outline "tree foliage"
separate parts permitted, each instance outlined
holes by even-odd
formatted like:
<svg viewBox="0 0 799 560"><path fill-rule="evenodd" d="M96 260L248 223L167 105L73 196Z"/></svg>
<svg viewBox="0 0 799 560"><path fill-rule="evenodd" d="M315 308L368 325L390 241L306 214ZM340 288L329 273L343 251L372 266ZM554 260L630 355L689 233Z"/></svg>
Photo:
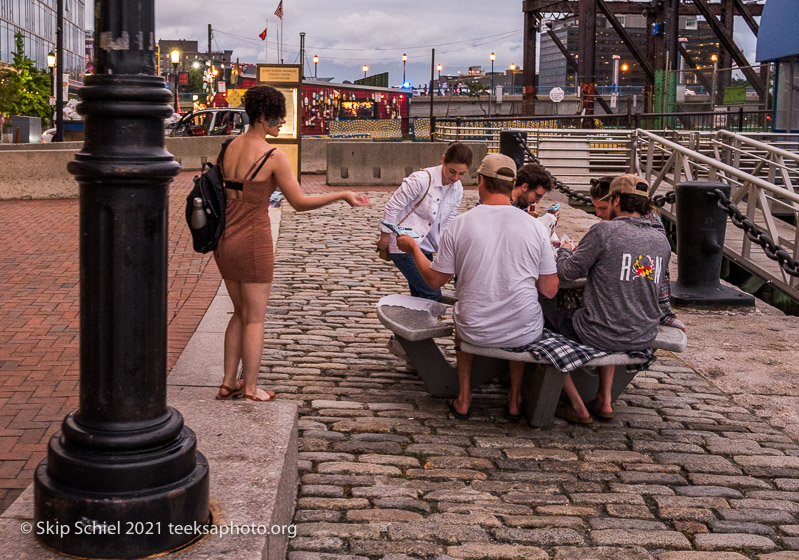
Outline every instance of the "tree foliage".
<svg viewBox="0 0 799 560"><path fill-rule="evenodd" d="M52 110L49 104L49 99L51 88L50 76L47 72L38 70L34 65L34 61L24 55L24 36L20 33L15 33L15 49L12 55L12 66L0 69L0 111L14 115L37 116L43 119L48 119Z"/></svg>

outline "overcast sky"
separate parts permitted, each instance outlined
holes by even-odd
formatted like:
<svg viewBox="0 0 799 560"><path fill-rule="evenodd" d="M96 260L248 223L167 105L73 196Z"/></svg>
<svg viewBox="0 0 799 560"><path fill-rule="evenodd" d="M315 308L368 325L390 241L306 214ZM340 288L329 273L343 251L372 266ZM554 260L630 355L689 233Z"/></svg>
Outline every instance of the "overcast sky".
<svg viewBox="0 0 799 560"><path fill-rule="evenodd" d="M336 83L363 77L362 64L368 64L370 75L388 71L390 86L400 85L402 81L402 53L408 53L406 77L414 85L426 83L430 80L431 49L436 48L436 62L443 64L443 74L456 75L459 69L465 75L471 65L482 65L484 70L490 69L489 53L496 52L495 71L505 70L512 63L522 65L523 19L522 0L409 0L392 2L369 0L284 0L283 31L283 59L285 63L299 63L299 32L305 32L307 74L313 75L312 55L319 55L318 77L333 77ZM213 25L213 50L233 50L233 58L248 63L265 62L276 63L280 20L273 14L280 0L156 0L156 38L198 40L200 51L207 51L207 25ZM750 62L754 63L755 38L741 19L736 16L735 39ZM258 36L268 26L267 43L262 42ZM93 1L87 0L87 17L92 13Z"/></svg>

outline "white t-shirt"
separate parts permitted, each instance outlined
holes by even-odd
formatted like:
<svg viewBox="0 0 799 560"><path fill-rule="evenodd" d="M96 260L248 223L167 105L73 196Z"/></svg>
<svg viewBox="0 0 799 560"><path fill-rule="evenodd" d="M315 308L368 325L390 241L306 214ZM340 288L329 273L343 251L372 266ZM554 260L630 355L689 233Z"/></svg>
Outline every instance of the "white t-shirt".
<svg viewBox="0 0 799 560"><path fill-rule="evenodd" d="M557 272L548 229L532 216L512 206L482 204L455 218L444 232L437 255L430 268L444 274L457 274L456 294L458 298L453 315L458 335L464 341L478 345L493 347L517 347L533 342L540 337L543 327L543 315L539 304L536 283L539 275L553 274Z"/></svg>

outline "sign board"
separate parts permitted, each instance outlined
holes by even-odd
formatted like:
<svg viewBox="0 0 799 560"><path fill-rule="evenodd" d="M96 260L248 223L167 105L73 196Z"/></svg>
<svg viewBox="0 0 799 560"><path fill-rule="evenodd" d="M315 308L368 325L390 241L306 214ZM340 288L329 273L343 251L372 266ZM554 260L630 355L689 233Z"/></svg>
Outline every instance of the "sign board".
<svg viewBox="0 0 799 560"><path fill-rule="evenodd" d="M555 87L550 90L549 95L551 101L555 103L559 103L563 101L565 94L563 89L559 87Z"/></svg>
<svg viewBox="0 0 799 560"><path fill-rule="evenodd" d="M217 85L218 91L221 93L225 93L227 89L226 88L226 82L222 81L219 81Z"/></svg>
<svg viewBox="0 0 799 560"><path fill-rule="evenodd" d="M723 105L741 105L745 103L746 99L746 85L737 85L735 86L728 86L724 88L724 94Z"/></svg>
<svg viewBox="0 0 799 560"><path fill-rule="evenodd" d="M723 107L717 107L714 109L713 122L713 128L718 129L727 128L727 120L728 114L727 110Z"/></svg>
<svg viewBox="0 0 799 560"><path fill-rule="evenodd" d="M50 96L49 99L49 105L51 106L55 106L56 104L56 97L54 96Z"/></svg>
<svg viewBox="0 0 799 560"><path fill-rule="evenodd" d="M276 138L268 138L269 143L281 150L288 156L293 170L299 182L300 179L300 159L301 155L300 146L301 129L299 104L301 87L301 65L257 64L257 85L270 85L284 95L286 103L285 123L281 128L279 134ZM227 100L230 104L230 95ZM232 89L231 93L237 91Z"/></svg>
<svg viewBox="0 0 799 560"><path fill-rule="evenodd" d="M243 99L243 93L247 90L236 89L232 89L227 91L226 101L230 107L237 107L241 106Z"/></svg>

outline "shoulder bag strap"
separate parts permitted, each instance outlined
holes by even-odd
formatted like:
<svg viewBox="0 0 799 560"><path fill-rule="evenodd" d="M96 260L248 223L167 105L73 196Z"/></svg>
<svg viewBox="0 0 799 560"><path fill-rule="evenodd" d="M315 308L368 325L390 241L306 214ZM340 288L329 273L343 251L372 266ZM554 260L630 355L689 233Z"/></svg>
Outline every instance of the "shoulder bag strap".
<svg viewBox="0 0 799 560"><path fill-rule="evenodd" d="M407 215L403 219L399 221L396 225L400 225L413 213L414 213L424 199L427 195L431 186L432 182L432 177L429 171L427 169L423 170L428 174L429 181L428 186L424 194Z"/></svg>

